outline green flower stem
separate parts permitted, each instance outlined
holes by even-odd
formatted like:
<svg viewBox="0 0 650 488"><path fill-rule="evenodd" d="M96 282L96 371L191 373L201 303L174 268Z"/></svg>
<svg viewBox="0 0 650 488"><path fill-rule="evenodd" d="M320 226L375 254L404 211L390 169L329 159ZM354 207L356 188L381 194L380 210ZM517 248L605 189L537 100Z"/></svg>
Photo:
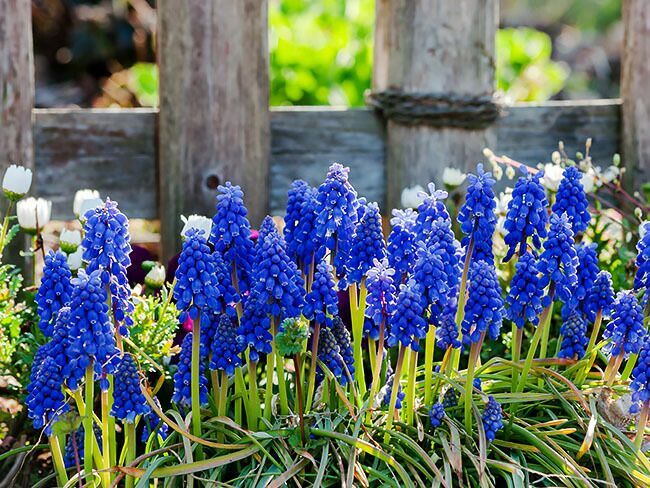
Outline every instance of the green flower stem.
<svg viewBox="0 0 650 488"><path fill-rule="evenodd" d="M521 349L523 338L524 327L518 327L513 321L512 326L512 359L514 363L518 363L520 361L521 353ZM520 369L513 367L512 370L512 391L514 392L516 388L519 378L518 374Z"/></svg>
<svg viewBox="0 0 650 488"><path fill-rule="evenodd" d="M251 411L248 420L248 427L253 430L257 430L260 416L259 400L259 396L257 384L257 362L251 361L248 349L246 353L246 358L248 366L250 394L249 402Z"/></svg>
<svg viewBox="0 0 650 488"><path fill-rule="evenodd" d="M386 432L384 435L384 443L388 443L390 439L390 431L392 428L394 417L399 415L395 408L396 404L402 368L406 350L406 346L400 345L396 367L394 373L393 382L386 423Z"/></svg>
<svg viewBox="0 0 650 488"><path fill-rule="evenodd" d="M101 407L102 421L101 425L102 431L102 454L104 466L109 467L111 466L110 455L111 448L110 443L110 407L112 404L112 393L109 389L108 391L102 391L100 396L101 402ZM110 471L105 473L101 473L110 486L113 477Z"/></svg>
<svg viewBox="0 0 650 488"><path fill-rule="evenodd" d="M541 342L540 348L539 359L545 359L547 356L547 351L550 334L550 323L552 316L552 310L548 318L548 324L543 328L543 332Z"/></svg>
<svg viewBox="0 0 650 488"><path fill-rule="evenodd" d="M614 357L610 357L605 373L604 379L607 386L610 386L614 383L615 379L625 355L625 352L622 347L620 353Z"/></svg>
<svg viewBox="0 0 650 488"><path fill-rule="evenodd" d="M126 447L125 465L129 465L135 460L136 456L136 437L135 422L125 422L125 434L127 446ZM126 488L133 488L136 478L132 476L127 475L125 483Z"/></svg>
<svg viewBox="0 0 650 488"><path fill-rule="evenodd" d="M412 425L415 411L415 390L417 379L417 375L416 371L417 365L418 352L411 349L409 357L409 371L407 379L407 390L405 412L405 421L407 425Z"/></svg>
<svg viewBox="0 0 650 488"><path fill-rule="evenodd" d="M555 284L552 282L549 289L549 294L550 304L546 307L544 309L540 315L539 322L532 339L531 343L519 380L516 392L518 393L522 392L527 381L527 377L532 365L536 352L545 329L549 328L554 304Z"/></svg>
<svg viewBox="0 0 650 488"><path fill-rule="evenodd" d="M375 361L372 360L372 358L375 358L377 349L376 341L369 337L368 336L367 344L368 356L371 369L371 377L374 377L375 371Z"/></svg>
<svg viewBox="0 0 650 488"><path fill-rule="evenodd" d="M65 486L68 481L68 479L63 459L63 457L59 440L55 434L49 437L50 448L52 455L53 462L55 469L59 486Z"/></svg>
<svg viewBox="0 0 650 488"><path fill-rule="evenodd" d="M274 326L272 346L275 357L279 391L280 411L282 415L288 415L289 411L288 402L288 397L285 376L284 363L284 359L278 350L275 338L277 337L278 331L277 320L273 321Z"/></svg>
<svg viewBox="0 0 650 488"><path fill-rule="evenodd" d="M356 284L351 285L348 289L350 300L350 305L352 325L353 345L355 377L360 396L363 397L367 391L363 363L363 353L362 349L363 335L363 326L365 311L365 300L367 292L365 285L365 277L362 281L358 291Z"/></svg>
<svg viewBox="0 0 650 488"><path fill-rule="evenodd" d="M467 285L469 270L474 249L474 238L473 235L470 239L467 250L461 278L458 303L456 318L456 324L459 335L459 340L462 340L462 329L461 325L464 319L465 307L467 296ZM451 359L448 365L447 375L452 376L453 371L458 371L460 360L460 348L451 350Z"/></svg>
<svg viewBox="0 0 650 488"><path fill-rule="evenodd" d="M643 442L645 434L645 430L650 412L650 401L644 401L642 408L637 424L637 430L634 443L637 451L641 449Z"/></svg>
<svg viewBox="0 0 650 488"><path fill-rule="evenodd" d="M193 322L191 358L191 401L192 423L192 433L197 437L201 437L200 399L200 319L198 316ZM197 460L201 460L199 450L197 450Z"/></svg>
<svg viewBox="0 0 650 488"><path fill-rule="evenodd" d="M85 378L85 403L86 407L83 421L84 427L84 470L87 477L90 477L93 469L93 440L95 436L93 428L93 415L94 393L94 383L93 360L86 369Z"/></svg>
<svg viewBox="0 0 650 488"><path fill-rule="evenodd" d="M220 394L218 408L218 415L222 417L227 417L227 406L229 383L229 379L226 371L222 369L221 373L220 384ZM218 438L218 442L223 442L223 431L220 431Z"/></svg>
<svg viewBox="0 0 650 488"><path fill-rule="evenodd" d="M305 425L304 418L304 410L303 397L301 375L300 376L301 366L301 353L294 354L294 366L296 377L295 383L296 385L296 392L300 425L301 435L301 441L303 445L306 443Z"/></svg>
<svg viewBox="0 0 650 488"><path fill-rule="evenodd" d="M372 407L376 393L378 390L380 382L385 338L385 319L382 319L379 329L379 336L377 352L375 358L375 364L373 372L373 377L370 392L368 399L368 410L366 418L367 423L371 423Z"/></svg>
<svg viewBox="0 0 650 488"><path fill-rule="evenodd" d="M602 323L602 309L597 312L590 338L585 355L588 359L583 369L579 373L575 382L575 384L578 388L581 387L593 365L597 356L597 351L594 349L598 338L600 327Z"/></svg>
<svg viewBox="0 0 650 488"><path fill-rule="evenodd" d="M439 370L441 374L438 377L436 382L435 391L437 393L441 386L443 374L445 374L446 371L450 362L451 357L453 353L453 348L450 346L448 346L441 362ZM449 376L448 372L446 376Z"/></svg>
<svg viewBox="0 0 650 488"><path fill-rule="evenodd" d="M212 391L214 402L214 408L211 409L215 415L218 415L218 409L217 411L219 400L219 394L220 390L218 378L218 373L215 369L210 371L210 376L212 387Z"/></svg>
<svg viewBox="0 0 650 488"><path fill-rule="evenodd" d="M109 446L109 464L104 467L108 468L117 465L117 443L116 439L115 418L109 414L108 417ZM108 376L109 384L109 388L108 392L109 398L109 405L113 406L112 405L113 400L114 384L114 378L113 374ZM111 473L111 478L115 477Z"/></svg>
<svg viewBox="0 0 650 488"><path fill-rule="evenodd" d="M424 401L425 405L429 406L433 395L433 362L435 347L436 326L430 326L425 338L425 358L424 381Z"/></svg>
<svg viewBox="0 0 650 488"><path fill-rule="evenodd" d="M13 206L14 202L10 198L8 207L5 216L3 220L2 230L0 232L0 259L2 258L5 246L5 241L8 230L11 213Z"/></svg>
<svg viewBox="0 0 650 488"><path fill-rule="evenodd" d="M248 392L244 378L242 368L236 368L235 373L235 391L240 393L240 397L235 404L235 419L239 425L242 425L242 414L241 409L243 404L248 422L250 422L252 418L252 409L250 404L250 400L248 396Z"/></svg>
<svg viewBox="0 0 650 488"><path fill-rule="evenodd" d="M636 353L632 353L634 354L631 354L621 375L621 381L626 381L629 379L638 359L638 354Z"/></svg>
<svg viewBox="0 0 650 488"><path fill-rule="evenodd" d="M475 370L480 354L485 335L485 331L481 335L479 340L471 345L470 354L469 358L465 383L464 416L465 428L470 437L472 437L472 431L473 427L472 422L472 407L473 382Z"/></svg>
<svg viewBox="0 0 650 488"><path fill-rule="evenodd" d="M272 344L273 349L271 353L267 355L266 360L267 361L266 368L266 380L265 399L265 403L264 418L270 421L271 417L273 389L273 380L275 368L274 360L275 358L275 342L273 339Z"/></svg>
<svg viewBox="0 0 650 488"><path fill-rule="evenodd" d="M317 355L320 331L320 323L314 321L312 340L311 354L309 378L308 380L307 397L305 411L307 414L311 410L315 386L315 382L317 363Z"/></svg>

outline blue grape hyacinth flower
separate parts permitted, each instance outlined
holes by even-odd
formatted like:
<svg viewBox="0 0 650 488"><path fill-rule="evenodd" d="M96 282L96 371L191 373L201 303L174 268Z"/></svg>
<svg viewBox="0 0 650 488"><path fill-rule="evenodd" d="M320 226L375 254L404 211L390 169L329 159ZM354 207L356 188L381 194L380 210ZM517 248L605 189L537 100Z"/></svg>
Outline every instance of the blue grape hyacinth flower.
<svg viewBox="0 0 650 488"><path fill-rule="evenodd" d="M152 410L143 417L143 428L140 440L144 443L148 441L151 434L155 432L163 440L167 439L169 432L169 426ZM162 410L160 402L157 397L153 397L153 400L157 407Z"/></svg>
<svg viewBox="0 0 650 488"><path fill-rule="evenodd" d="M72 291L71 279L72 275L67 263L67 258L63 253L59 252L50 251L45 258L42 280L35 298L37 306L37 312L39 316L39 327L46 337L51 337L53 333L54 322L60 309L68 304Z"/></svg>
<svg viewBox="0 0 650 488"><path fill-rule="evenodd" d="M115 373L114 382L113 405L111 411L112 416L127 423L134 423L137 416L148 414L151 410L140 388L140 382L139 373L133 357L129 354L124 354L120 360Z"/></svg>
<svg viewBox="0 0 650 488"><path fill-rule="evenodd" d="M462 340L465 345L478 343L485 332L493 341L498 337L502 323L504 302L502 296L502 292L494 266L482 261L478 261L471 264L469 275L468 294L463 321L461 325L463 335Z"/></svg>
<svg viewBox="0 0 650 488"><path fill-rule="evenodd" d="M553 212L559 215L567 213L569 223L574 234L585 232L587 230L591 217L588 208L589 204L581 180L583 175L581 171L573 166L568 166L564 171L556 196L556 200L552 208Z"/></svg>
<svg viewBox="0 0 650 488"><path fill-rule="evenodd" d="M558 358L581 359L584 357L589 341L587 334L587 321L581 312L574 311L563 323L560 329L560 334L562 339L561 348L558 354Z"/></svg>
<svg viewBox="0 0 650 488"><path fill-rule="evenodd" d="M252 290L250 294L243 303L243 310L238 331L238 336L244 347L249 346L249 356L251 361L258 362L260 354L270 354L272 351L272 346L271 321L264 305L264 303L259 301L259 296Z"/></svg>
<svg viewBox="0 0 650 488"><path fill-rule="evenodd" d="M444 418L445 414L444 406L440 403L435 403L431 408L429 412L429 416L431 425L434 430L441 425Z"/></svg>
<svg viewBox="0 0 650 488"><path fill-rule="evenodd" d="M578 259L574 244L574 235L571 229L567 215L551 214L549 234L544 244L544 249L538 261L538 269L541 274L540 285L543 289L551 283L555 288L555 293L560 300L573 306L572 295L578 283L577 273ZM548 294L544 299L543 305L547 306L550 302L551 298Z"/></svg>
<svg viewBox="0 0 650 488"><path fill-rule="evenodd" d="M521 166L522 175L516 183L512 193L512 198L508 204L504 226L506 233L504 240L508 248L504 261L509 261L518 249L520 255L526 252L528 239L530 238L534 247L538 249L541 247L541 239L545 238L547 234L546 225L548 221L548 215L547 210L548 202L544 188L540 182L543 172L531 174L525 166Z"/></svg>
<svg viewBox="0 0 650 488"><path fill-rule="evenodd" d="M637 269L634 280L634 288L637 290L645 289L645 294L646 296L650 294L650 222L646 221L639 226L640 238L636 246L637 252L636 263Z"/></svg>
<svg viewBox="0 0 650 488"><path fill-rule="evenodd" d="M483 424L487 441L490 442L494 441L497 432L503 428L502 415L502 411L501 406L491 394L488 398L488 402L485 407L482 417Z"/></svg>
<svg viewBox="0 0 650 488"><path fill-rule="evenodd" d="M233 323L231 317L224 313L220 318L212 341L210 365L209 366L210 370L216 370L225 371L228 376L232 376L237 368L241 367L243 361L242 356L243 349L241 342L238 338L237 329Z"/></svg>
<svg viewBox="0 0 650 488"><path fill-rule="evenodd" d="M178 368L173 378L174 382L174 392L172 396L172 401L184 407L191 407L191 369L192 332L189 332L183 339L179 356ZM205 365L204 361L200 361L199 372L199 397L201 405L208 403L207 379L205 376Z"/></svg>
<svg viewBox="0 0 650 488"><path fill-rule="evenodd" d="M647 403L650 399L650 340L646 337L640 350L638 358L631 375L632 379L630 386L632 393L632 404L630 408L630 413L635 414L639 412L643 404Z"/></svg>
<svg viewBox="0 0 650 488"><path fill-rule="evenodd" d="M317 201L317 189L310 186L302 180L295 180L290 189L285 221L284 235L288 253L293 259L304 267L310 266L322 246L315 234L315 229Z"/></svg>
<svg viewBox="0 0 650 488"><path fill-rule="evenodd" d="M422 192L418 195L424 199L418 208L416 223L414 231L421 240L429 233L434 222L440 218L444 220L450 220L450 216L443 201L448 195L447 191L443 190L436 190L435 184L431 182L428 185L428 192Z"/></svg>
<svg viewBox="0 0 650 488"><path fill-rule="evenodd" d="M607 318L611 317L612 307L615 301L611 275L608 271L600 271L597 275L592 287L587 296L585 302L584 309L587 319L592 322L595 321L597 313L601 311L602 317Z"/></svg>
<svg viewBox="0 0 650 488"><path fill-rule="evenodd" d="M493 262L493 235L495 230L497 219L495 212L496 204L493 188L495 181L491 173L483 171L483 164L478 164L477 169L477 175L469 174L466 199L459 212L458 221L461 225L461 229L465 236L461 244L469 248L469 243L473 241L472 261L478 261Z"/></svg>
<svg viewBox="0 0 650 488"><path fill-rule="evenodd" d="M382 260L386 255L386 246L383 236L381 215L377 203L367 203L363 216L357 223L352 241L349 259L346 264L346 268L348 273L346 284L360 283L372 266L375 259Z"/></svg>
<svg viewBox="0 0 650 488"><path fill-rule="evenodd" d="M387 251L388 261L391 267L398 273L400 277L404 277L410 273L414 264L416 257L416 244L417 236L415 232L417 213L411 209L393 209L392 214L393 216L390 221L392 228L387 241Z"/></svg>
<svg viewBox="0 0 650 488"><path fill-rule="evenodd" d="M450 347L456 349L461 348L463 343L458 339L459 331L456 322L456 317L458 306L459 287L457 284L450 292L440 314L438 326L436 330L436 334L437 346L443 350L445 350Z"/></svg>
<svg viewBox="0 0 650 488"><path fill-rule="evenodd" d="M338 316L334 318L332 328L332 333L339 347L339 353L344 364L347 368L350 375L353 376L355 372L353 350L350 332L347 329L342 319Z"/></svg>
<svg viewBox="0 0 650 488"><path fill-rule="evenodd" d="M505 317L516 324L518 328L524 327L526 321L530 322L533 326L537 326L539 321L539 316L543 309L542 300L544 293L544 289L540 285L540 280L537 265L537 261L533 253L527 251L520 258L516 265L516 269L515 274L511 282L510 289L506 297L505 301L508 306L505 313Z"/></svg>
<svg viewBox="0 0 650 488"><path fill-rule="evenodd" d="M646 332L643 322L643 313L640 305L634 293L630 291L622 291L618 293L613 309L612 319L607 325L603 334L603 339L611 341L603 347L603 351L613 357L623 354L627 358L631 354L637 354L641 347L642 343L646 336Z"/></svg>
<svg viewBox="0 0 650 488"><path fill-rule="evenodd" d="M562 311L563 318L569 317L573 310L577 310L584 314L587 300L592 289L597 276L599 272L598 259L596 251L596 244L589 244L581 243L575 246L578 261L577 272L577 285L573 291L571 302L564 305Z"/></svg>
<svg viewBox="0 0 650 488"><path fill-rule="evenodd" d="M344 363L339 343L333 333L331 328L321 327L319 334L318 350L317 354L318 358L334 376L339 383L344 386L348 384L348 377L345 368L349 366ZM324 373L320 365L317 367L316 376L319 383L324 379Z"/></svg>
<svg viewBox="0 0 650 488"><path fill-rule="evenodd" d="M66 403L62 388L62 380L61 369L52 357L46 356L40 364L38 365L26 399L26 404L29 416L33 421L34 428L38 429L45 427L46 435L51 435L52 429L52 425L60 415L70 410L70 406Z"/></svg>
<svg viewBox="0 0 650 488"><path fill-rule="evenodd" d="M331 317L338 315L338 297L334 280L332 267L324 261L320 261L316 267L311 288L305 299L305 305L303 308L303 316L309 320L314 320L320 324L328 327L332 325L332 321Z"/></svg>
<svg viewBox="0 0 650 488"><path fill-rule="evenodd" d="M412 279L416 281L422 293L422 306L426 314L430 314L437 318L442 305L445 303L449 290L449 284L450 280L445 271L445 265L443 261L444 254L437 249L437 245L433 244L430 246L421 241L418 243L417 258L413 271Z"/></svg>
<svg viewBox="0 0 650 488"><path fill-rule="evenodd" d="M386 328L389 323L389 318L395 302L396 290L394 283L395 270L389 266L387 259L380 260L375 260L373 268L369 269L366 285L367 291L364 330L364 334L374 340L379 339L380 333L380 326L383 322Z"/></svg>
<svg viewBox="0 0 650 488"><path fill-rule="evenodd" d="M425 338L428 327L428 325L424 317L424 311L421 298L422 292L421 288L414 280L410 280L408 283L400 285L400 290L395 303L390 323L390 330L386 341L387 347L396 347L399 343L403 347L409 347L415 351L419 351L419 340Z"/></svg>

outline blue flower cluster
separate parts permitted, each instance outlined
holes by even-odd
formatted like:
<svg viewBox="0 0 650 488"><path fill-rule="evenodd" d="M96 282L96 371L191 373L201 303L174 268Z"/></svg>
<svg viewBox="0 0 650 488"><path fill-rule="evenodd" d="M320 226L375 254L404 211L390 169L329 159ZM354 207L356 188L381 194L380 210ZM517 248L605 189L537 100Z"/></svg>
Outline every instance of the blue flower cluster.
<svg viewBox="0 0 650 488"><path fill-rule="evenodd" d="M444 406L440 403L435 403L431 408L429 412L429 416L431 425L434 430L441 425L444 418L445 414Z"/></svg>
<svg viewBox="0 0 650 488"><path fill-rule="evenodd" d="M339 347L339 353L343 363L347 368L352 377L355 373L353 349L351 339L351 335L341 318L337 316L334 318L332 328L332 333Z"/></svg>
<svg viewBox="0 0 650 488"><path fill-rule="evenodd" d="M381 215L377 203L369 203L365 205L365 210L363 216L357 223L352 241L349 258L346 264L348 275L346 282L349 284L356 283L360 283L372 266L375 259L382 260L386 255L386 246L384 242L383 236Z"/></svg>
<svg viewBox="0 0 650 488"><path fill-rule="evenodd" d="M575 246L578 261L577 274L577 285L572 294L571 300L563 306L562 313L563 318L569 317L573 310L577 310L585 314L586 303L590 294L599 271L598 258L596 251L596 244L586 244L582 243Z"/></svg>
<svg viewBox="0 0 650 488"><path fill-rule="evenodd" d="M442 404L445 410L455 407L458 405L460 394L456 389L450 386L445 391L443 395Z"/></svg>
<svg viewBox="0 0 650 488"><path fill-rule="evenodd" d="M210 309L218 309L219 305L214 260L203 230L193 228L187 231L181 252L178 261L178 267L175 274L176 280L173 293L177 308L181 311L180 321L184 322L188 316L193 320L197 319L201 313Z"/></svg>
<svg viewBox="0 0 650 488"><path fill-rule="evenodd" d="M380 261L375 260L373 268L368 271L366 285L367 291L364 330L364 334L374 340L378 339L380 334L379 327L383 321L386 327L389 322L389 316L394 306L396 291L394 280L395 270L389 266L387 259Z"/></svg>
<svg viewBox="0 0 650 488"><path fill-rule="evenodd" d="M149 439L150 435L155 432L162 440L166 439L169 433L169 426L152 410L143 417L143 428L141 436L141 442L146 443ZM153 400L157 407L162 410L160 403L157 397L153 397Z"/></svg>
<svg viewBox="0 0 650 488"><path fill-rule="evenodd" d="M580 359L584 356L589 340L587 336L587 323L585 317L578 311L573 311L571 315L564 321L560 329L560 334L562 339L560 351L558 353L558 358Z"/></svg>
<svg viewBox="0 0 650 488"><path fill-rule="evenodd" d="M635 354L639 352L646 335L646 331L643 325L643 315L641 307L634 293L627 291L622 291L618 293L613 309L612 319L607 325L603 334L603 339L612 341L603 347L603 351L613 357L623 353L626 358L631 354Z"/></svg>
<svg viewBox="0 0 650 488"><path fill-rule="evenodd" d="M650 400L650 340L646 338L641 349L635 366L632 371L630 387L632 391L632 399L633 403L629 411L634 414L639 412L642 405Z"/></svg>
<svg viewBox="0 0 650 488"><path fill-rule="evenodd" d="M449 291L449 286L450 280L445 271L445 265L442 259L444 254L440 252L436 243L430 246L421 241L418 244L417 257L412 276L419 286L421 294L422 306L426 314L431 309L431 315L436 317L439 315L438 311L445 302Z"/></svg>
<svg viewBox="0 0 650 488"><path fill-rule="evenodd" d="M36 371L32 370L33 379L28 390L26 401L29 416L33 421L34 428L39 429L45 426L45 431L47 435L51 435L51 429L52 425L60 415L70 410L69 406L65 401L62 389L62 380L61 369L54 359L45 352L45 356L37 367Z"/></svg>
<svg viewBox="0 0 650 488"><path fill-rule="evenodd" d="M501 406L491 394L488 398L488 402L485 407L482 417L483 425L485 431L486 439L490 442L494 441L497 432L503 428L502 415L502 411Z"/></svg>
<svg viewBox="0 0 650 488"><path fill-rule="evenodd" d="M227 314L222 314L220 319L212 341L210 365L209 366L210 370L221 370L226 372L228 376L232 376L236 368L239 368L242 364L242 354L243 350L241 342L238 339L237 330L231 319Z"/></svg>
<svg viewBox="0 0 650 488"><path fill-rule="evenodd" d="M634 288L637 290L645 289L645 294L646 296L650 294L650 222L648 221L641 223L639 230L641 236L636 246L637 250L636 264L637 268L634 280Z"/></svg>
<svg viewBox="0 0 650 488"><path fill-rule="evenodd" d="M398 274L401 277L408 275L412 269L416 258L416 235L415 230L417 214L414 210L410 209L401 210L395 208L392 212L393 216L390 221L392 228L387 240L387 251L389 264Z"/></svg>
<svg viewBox="0 0 650 488"><path fill-rule="evenodd" d="M447 198L448 194L445 190L436 190L434 183L428 183L428 193L423 192L418 195L424 197L422 203L418 206L418 210L416 222L416 226L414 229L415 234L421 238L425 236L429 233L434 222L440 218L444 220L449 220L450 216L443 202Z"/></svg>
<svg viewBox="0 0 650 488"><path fill-rule="evenodd" d="M415 351L419 351L419 340L423 339L426 335L428 325L424 317L424 311L421 298L422 292L418 284L411 279L408 283L400 285L400 291L396 300L390 323L390 330L386 341L387 347L393 347L399 344L404 347L409 347Z"/></svg>
<svg viewBox="0 0 650 488"><path fill-rule="evenodd" d="M110 415L127 423L134 423L137 416L148 414L151 410L141 390L139 374L138 370L133 358L130 354L124 354L120 360L115 373L114 387L114 391L113 395L114 401Z"/></svg>
<svg viewBox="0 0 650 488"><path fill-rule="evenodd" d="M587 230L591 217L588 210L588 201L582 184L580 181L583 175L575 166L568 166L564 171L556 196L556 200L552 208L553 212L559 215L566 213L572 230L574 234L582 233Z"/></svg>
<svg viewBox="0 0 650 488"><path fill-rule="evenodd" d="M182 406L191 407L191 379L192 333L190 332L183 339L179 356L178 368L174 376L174 392L172 397L172 401ZM207 379L205 376L205 371L204 361L200 361L199 372L199 398L202 405L208 403L207 388Z"/></svg>
<svg viewBox="0 0 650 488"><path fill-rule="evenodd" d="M530 322L532 325L537 326L539 321L539 315L543 309L542 302L544 291L539 283L540 279L538 275L537 262L535 256L530 251L526 251L519 259L516 265L516 271L510 285L510 289L506 297L505 301L508 306L505 313L505 317L515 323L518 328L524 327L526 321Z"/></svg>
<svg viewBox="0 0 650 488"><path fill-rule="evenodd" d="M271 322L263 303L260 303L256 294L252 293L244 302L243 311L240 321L240 325L237 332L244 349L246 345L250 346L249 355L251 361L258 362L260 354L269 354L273 351L271 343L273 338L271 331Z"/></svg>
<svg viewBox="0 0 650 488"><path fill-rule="evenodd" d="M39 320L39 327L46 337L52 337L53 331L54 321L60 309L68 304L72 290L71 280L72 276L71 272L67 264L67 258L63 253L59 252L50 251L45 258L42 280L35 298Z"/></svg>
<svg viewBox="0 0 650 488"><path fill-rule="evenodd" d="M504 240L509 249L503 261L508 262L519 248L520 255L526 252L528 238L532 238L532 245L539 250L541 246L541 238L545 238L547 234L546 225L548 221L547 207L548 202L544 188L540 182L543 172L538 172L534 175L530 173L525 166L520 166L523 174L518 180L512 192L512 198L508 204L504 227L507 233Z"/></svg>
<svg viewBox="0 0 650 488"><path fill-rule="evenodd" d="M313 262L314 256L319 249L319 242L315 235L314 229L316 220L317 190L301 180L294 181L288 194L288 200L285 221L284 235L289 255L302 265L307 266Z"/></svg>
<svg viewBox="0 0 650 488"><path fill-rule="evenodd" d="M491 173L483 171L483 164L478 164L476 175L468 174L468 186L466 199L459 212L458 221L461 225L461 230L466 236L461 243L468 248L469 243L473 241L472 261L478 261L493 262L493 236L497 220L495 213L496 203L493 188L495 181Z"/></svg>
<svg viewBox="0 0 650 488"><path fill-rule="evenodd" d="M131 300L131 291L127 276L127 269L131 263L130 257L131 249L127 217L118 208L117 203L107 199L103 206L99 206L87 212L85 216L84 237L82 242L83 258L88 264L86 272L90 273L96 270L101 270L101 280L104 285L109 285L111 296L111 305L114 318L119 324L119 330L122 335L128 335L128 327L133 326L133 319L130 314L134 311L134 306Z"/></svg>
<svg viewBox="0 0 650 488"><path fill-rule="evenodd" d="M463 343L467 345L479 342L485 332L494 341L498 336L502 324L503 310L504 304L501 289L494 266L482 261L472 262L469 274L468 297L465 307L464 319L461 325Z"/></svg>
<svg viewBox="0 0 650 488"><path fill-rule="evenodd" d="M594 322L597 314L600 310L603 318L609 318L611 314L614 301L614 295L611 274L606 271L600 271L597 275L593 285L585 301L584 309L587 319Z"/></svg>
<svg viewBox="0 0 650 488"><path fill-rule="evenodd" d="M345 386L348 382L348 376L345 368L349 366L344 363L339 344L331 329L326 327L321 327L320 329L317 354L318 358L334 376L341 385ZM319 382L323 380L324 373L319 365L316 374Z"/></svg>
<svg viewBox="0 0 650 488"><path fill-rule="evenodd" d="M232 278L233 274L229 265L224 259L220 251L214 250L212 254L212 258L214 266L215 274L214 278L212 282L214 286L213 291L217 300L218 306L211 309L213 313L225 313L231 316L236 316L235 304L239 302L241 298L234 286Z"/></svg>
<svg viewBox="0 0 650 488"><path fill-rule="evenodd" d="M573 234L566 213L559 216L553 212L550 219L550 226L548 238L544 243L544 248L538 263L538 270L542 275L539 285L542 289L552 283L555 287L555 291L560 300L566 303L571 301L572 295L578 283L577 273L578 259L574 244ZM551 296L546 296L543 305L547 306Z"/></svg>
<svg viewBox="0 0 650 488"><path fill-rule="evenodd" d="M305 298L305 305L302 312L305 318L309 320L314 320L320 324L328 327L332 325L332 321L331 317L338 315L338 297L334 280L332 267L324 261L320 261L317 265L310 291Z"/></svg>
<svg viewBox="0 0 650 488"><path fill-rule="evenodd" d="M439 322L436 331L437 346L443 350L445 350L450 347L455 349L459 348L463 345L458 338L459 334L458 328L456 322L456 317L458 306L459 285L457 285L450 291L439 318Z"/></svg>
<svg viewBox="0 0 650 488"><path fill-rule="evenodd" d="M357 194L348 180L349 169L338 163L330 165L326 179L320 186L318 190L316 210L317 217L315 223L314 231L318 241L323 243L325 248L335 254L333 263L338 273L342 272L349 255L356 224L358 220Z"/></svg>

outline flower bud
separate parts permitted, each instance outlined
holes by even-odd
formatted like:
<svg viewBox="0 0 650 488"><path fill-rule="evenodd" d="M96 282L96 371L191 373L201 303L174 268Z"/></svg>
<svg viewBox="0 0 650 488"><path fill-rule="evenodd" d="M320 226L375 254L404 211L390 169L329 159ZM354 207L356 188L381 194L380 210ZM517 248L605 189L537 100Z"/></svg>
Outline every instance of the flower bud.
<svg viewBox="0 0 650 488"><path fill-rule="evenodd" d="M455 168L449 167L444 168L442 176L443 184L450 189L455 188L459 186L464 182L466 178L466 174L459 170Z"/></svg>
<svg viewBox="0 0 650 488"><path fill-rule="evenodd" d="M65 228L60 232L59 242L61 250L67 254L70 254L75 252L81 243L81 234L79 230L70 230Z"/></svg>
<svg viewBox="0 0 650 488"><path fill-rule="evenodd" d="M36 199L36 198L32 197L19 201L17 205L17 212L18 222L21 228L29 233L35 234L40 229L44 227L50 221L51 209L51 201L40 198Z"/></svg>
<svg viewBox="0 0 650 488"><path fill-rule="evenodd" d="M150 288L159 289L162 287L165 282L166 278L166 274L165 267L160 264L156 264L147 274L144 280L146 285L150 287Z"/></svg>
<svg viewBox="0 0 650 488"><path fill-rule="evenodd" d="M420 204L424 201L424 196L422 195L424 192L424 188L419 185L414 185L416 186L405 188L403 189L401 195L401 204L403 208L418 208Z"/></svg>
<svg viewBox="0 0 650 488"><path fill-rule="evenodd" d="M73 211L76 217L78 218L83 216L82 209L82 203L86 200L96 200L100 198L100 194L97 190L87 189L83 189L77 191L74 198L73 205Z"/></svg>
<svg viewBox="0 0 650 488"><path fill-rule="evenodd" d="M306 341L309 336L309 324L304 318L287 318L282 322L281 331L276 336L276 341L279 353L283 356L290 356L303 352Z"/></svg>
<svg viewBox="0 0 650 488"><path fill-rule="evenodd" d="M93 210L98 207L103 206L104 203L101 198L90 198L82 201L79 208L80 212L78 217L83 223L86 219L85 217L88 212Z"/></svg>
<svg viewBox="0 0 650 488"><path fill-rule="evenodd" d="M80 245L75 252L67 255L67 260L68 266L71 271L76 271L81 268L83 263L82 259L83 253L83 249Z"/></svg>
<svg viewBox="0 0 650 488"><path fill-rule="evenodd" d="M212 220L204 216L194 214L187 217L181 216L184 226L181 232L181 237L185 237L186 234L190 229L195 228L204 231L203 238L208 239L210 236L212 225Z"/></svg>
<svg viewBox="0 0 650 488"><path fill-rule="evenodd" d="M29 191L32 181L32 171L29 169L22 166L12 165L7 168L2 183L4 193L6 197L15 202L19 200Z"/></svg>

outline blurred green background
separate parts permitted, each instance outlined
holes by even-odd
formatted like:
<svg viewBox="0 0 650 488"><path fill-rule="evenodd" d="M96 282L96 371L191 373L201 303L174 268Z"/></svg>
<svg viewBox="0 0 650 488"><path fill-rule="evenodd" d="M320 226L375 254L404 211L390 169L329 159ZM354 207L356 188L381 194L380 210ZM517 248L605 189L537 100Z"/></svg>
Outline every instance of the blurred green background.
<svg viewBox="0 0 650 488"><path fill-rule="evenodd" d="M33 0L34 40L36 57L37 107L63 106L156 106L158 98L158 77L155 63L155 39L156 16L154 0ZM621 0L501 0L501 25L497 37L497 85L508 101L538 101L550 99L601 98L618 96L622 35ZM269 0L269 33L271 88L271 105L335 105L364 106L364 91L370 87L372 72L372 49L375 0Z"/></svg>

